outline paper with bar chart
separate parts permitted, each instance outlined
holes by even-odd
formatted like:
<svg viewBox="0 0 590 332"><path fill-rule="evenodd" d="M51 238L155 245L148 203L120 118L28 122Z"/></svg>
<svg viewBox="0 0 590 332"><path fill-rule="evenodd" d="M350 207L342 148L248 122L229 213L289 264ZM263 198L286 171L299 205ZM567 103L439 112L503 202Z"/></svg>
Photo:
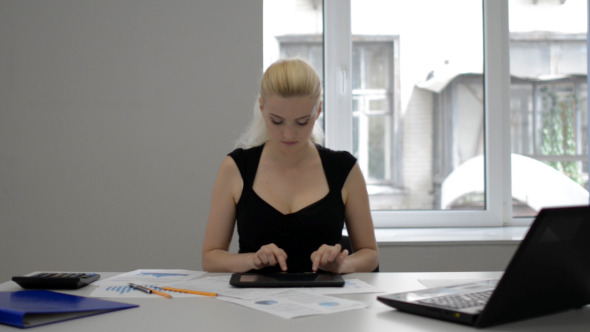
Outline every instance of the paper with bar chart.
<svg viewBox="0 0 590 332"><path fill-rule="evenodd" d="M167 286L171 286L197 278L205 273L202 271L178 270L160 269L142 269L121 274L104 280L100 280L94 283L95 288L89 296L96 297L121 298L155 298L163 299L163 297L152 294L147 294L132 288L127 284L132 283L156 290L163 291L160 287ZM194 297L199 295L165 291L175 297Z"/></svg>

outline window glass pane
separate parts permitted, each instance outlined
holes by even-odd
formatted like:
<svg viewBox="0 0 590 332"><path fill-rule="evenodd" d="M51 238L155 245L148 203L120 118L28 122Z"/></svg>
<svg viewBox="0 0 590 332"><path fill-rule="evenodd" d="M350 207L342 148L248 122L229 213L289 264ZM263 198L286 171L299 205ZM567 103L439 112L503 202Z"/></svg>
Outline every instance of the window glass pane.
<svg viewBox="0 0 590 332"><path fill-rule="evenodd" d="M307 0L263 0L263 55L265 68L280 58L289 57L303 58L311 64L323 79L323 10L321 1Z"/></svg>
<svg viewBox="0 0 590 332"><path fill-rule="evenodd" d="M393 136L391 129L391 116L393 112L393 56L394 41L392 37L386 38L377 38L370 36L355 36L352 45L352 83L353 113L355 128L357 132L353 139L354 153L363 171L370 189L376 186L394 187L390 171L393 154L390 147Z"/></svg>
<svg viewBox="0 0 590 332"><path fill-rule="evenodd" d="M566 73L585 73L587 65L585 61L580 61L580 59L587 59L587 48L585 43L581 43L578 41L574 42L565 42L561 44L559 57L560 57L559 66L560 66L559 71Z"/></svg>
<svg viewBox="0 0 590 332"><path fill-rule="evenodd" d="M353 54L352 58L353 64L352 86L353 90L358 89L392 89L392 71L393 49L393 42L389 41L378 41L370 42L370 37L361 38L360 36L355 36L353 43Z"/></svg>
<svg viewBox="0 0 590 332"><path fill-rule="evenodd" d="M587 79L587 0L541 1L509 0L510 31L511 117L513 215L517 217L534 216L542 207L566 205L588 204L588 140Z"/></svg>
<svg viewBox="0 0 590 332"><path fill-rule="evenodd" d="M368 173L369 178L374 179L383 179L387 177L386 162L383 158L387 155L386 150L385 138L388 136L387 129L388 120L387 116L373 116L369 118L368 130L369 132L369 138L368 145L369 155L374 156L374 158L370 158L368 168L369 172Z"/></svg>
<svg viewBox="0 0 590 332"><path fill-rule="evenodd" d="M521 83L513 78L511 86L511 96L510 107L512 111L512 152L525 155L532 155L534 150L533 145L535 141L534 136L534 122L532 109L533 107L533 87L525 81Z"/></svg>
<svg viewBox="0 0 590 332"><path fill-rule="evenodd" d="M483 37L482 2L471 0L351 0L351 10L353 46L352 61L353 111L355 130L353 149L367 180L372 210L400 209L405 210L485 209L484 193L483 132L484 107L483 88Z"/></svg>
<svg viewBox="0 0 590 332"><path fill-rule="evenodd" d="M516 41L511 44L510 51L510 60L511 74L520 77L536 77L548 71L550 66L550 51L545 43L530 43L516 42Z"/></svg>

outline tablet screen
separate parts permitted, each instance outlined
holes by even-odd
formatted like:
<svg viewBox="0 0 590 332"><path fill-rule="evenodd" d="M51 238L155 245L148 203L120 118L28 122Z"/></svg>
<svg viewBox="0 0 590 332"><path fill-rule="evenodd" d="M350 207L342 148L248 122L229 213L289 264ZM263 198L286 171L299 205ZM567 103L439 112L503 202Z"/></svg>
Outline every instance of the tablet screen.
<svg viewBox="0 0 590 332"><path fill-rule="evenodd" d="M237 287L340 287L344 286L344 281L340 274L321 273L306 272L302 273L233 273L230 280L230 284Z"/></svg>

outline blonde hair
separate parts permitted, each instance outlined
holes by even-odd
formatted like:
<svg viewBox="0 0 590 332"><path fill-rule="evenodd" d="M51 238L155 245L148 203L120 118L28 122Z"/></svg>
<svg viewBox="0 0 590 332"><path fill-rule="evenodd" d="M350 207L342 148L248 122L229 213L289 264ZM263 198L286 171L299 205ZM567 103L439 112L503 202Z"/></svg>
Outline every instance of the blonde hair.
<svg viewBox="0 0 590 332"><path fill-rule="evenodd" d="M308 97L316 101L316 111L321 101L322 93L321 81L318 75L312 67L306 61L299 59L282 59L269 66L263 75L260 86L260 94L255 103L254 108L253 118L245 131L237 141L236 147L247 148L257 146L262 144L268 140L268 135L265 123L260 111L260 100L264 103L270 96L289 97ZM318 122L316 120L311 137L311 142L322 145L324 136L323 131Z"/></svg>

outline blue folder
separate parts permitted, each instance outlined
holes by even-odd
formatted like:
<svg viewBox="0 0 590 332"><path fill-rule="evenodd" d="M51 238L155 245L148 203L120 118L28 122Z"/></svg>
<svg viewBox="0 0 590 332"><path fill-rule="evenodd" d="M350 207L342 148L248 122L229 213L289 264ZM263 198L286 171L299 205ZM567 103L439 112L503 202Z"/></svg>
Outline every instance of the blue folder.
<svg viewBox="0 0 590 332"><path fill-rule="evenodd" d="M4 292L0 292L0 323L17 327L25 328L49 324L62 321L136 307L137 305L86 297L78 296L43 290L22 290L24 291Z"/></svg>

